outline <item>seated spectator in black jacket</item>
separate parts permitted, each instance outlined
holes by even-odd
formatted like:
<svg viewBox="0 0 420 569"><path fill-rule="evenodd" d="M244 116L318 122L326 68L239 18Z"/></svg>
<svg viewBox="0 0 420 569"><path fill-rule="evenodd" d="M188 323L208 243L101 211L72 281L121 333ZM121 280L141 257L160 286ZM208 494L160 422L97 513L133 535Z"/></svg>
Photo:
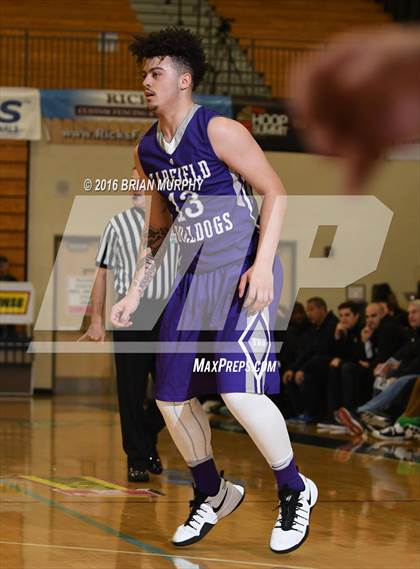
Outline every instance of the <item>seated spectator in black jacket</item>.
<svg viewBox="0 0 420 569"><path fill-rule="evenodd" d="M297 359L298 355L305 345L305 341L311 326L311 324L308 318L302 303L296 302L293 309L285 336L284 342L279 355L279 359L281 363L281 369L287 370L292 363Z"/></svg>
<svg viewBox="0 0 420 569"><path fill-rule="evenodd" d="M419 373L420 367L420 300L414 300L408 304L408 320L410 328L407 332L407 336L406 340L400 349L395 352L388 360L383 363L378 363L373 372L374 376L378 378L383 378L385 383L392 379L396 379L400 377Z"/></svg>
<svg viewBox="0 0 420 569"><path fill-rule="evenodd" d="M335 337L334 358L329 362L328 389L328 407L327 420L333 422L334 413L347 399L346 384L343 377L343 367L349 362L357 363L364 358L364 346L361 339L361 332L363 325L358 305L353 302L349 301L341 303L338 307L339 321L335 330Z"/></svg>
<svg viewBox="0 0 420 569"><path fill-rule="evenodd" d="M408 315L406 311L399 306L397 297L388 283L382 283L374 286L372 298L372 302L376 302L384 306L386 313L393 317L396 323L401 326L406 327L408 326Z"/></svg>
<svg viewBox="0 0 420 569"><path fill-rule="evenodd" d="M318 297L312 297L307 302L306 311L311 324L305 343L295 360L288 366L283 375L282 380L298 414L303 414L302 421L307 422L315 422L324 415L326 403L327 381L329 363L334 355L335 337L335 329L338 321L336 317L328 308L324 300Z"/></svg>
<svg viewBox="0 0 420 569"><path fill-rule="evenodd" d="M392 316L397 324L406 328L409 324L407 311L401 308L398 302L396 295L392 291L388 296L386 301L390 315Z"/></svg>
<svg viewBox="0 0 420 569"><path fill-rule="evenodd" d="M369 360L372 371L378 363L383 363L395 353L405 342L407 338L407 334L403 327L399 325L395 318L379 303L371 303L366 308L366 325L362 331L362 340L365 344L365 350Z"/></svg>
<svg viewBox="0 0 420 569"><path fill-rule="evenodd" d="M352 409L364 403L371 398L373 393L374 371L378 364L384 363L399 349L403 342L405 336L403 331L389 314L385 314L385 310L381 303L370 303L366 308L365 314L366 324L360 333L362 343L361 350L357 346L353 359L342 364L340 378L341 403L343 407Z"/></svg>
<svg viewBox="0 0 420 569"><path fill-rule="evenodd" d="M281 373L289 368L297 358L299 354L305 347L308 334L311 328L311 324L306 314L303 304L296 302L293 309L288 327L282 338L278 340L275 333L276 341L283 341L282 345L277 357L280 363L281 369ZM281 390L280 394L272 397L273 400L279 407L286 418L293 417L300 413L300 410L296 408L294 400L290 398L286 390Z"/></svg>

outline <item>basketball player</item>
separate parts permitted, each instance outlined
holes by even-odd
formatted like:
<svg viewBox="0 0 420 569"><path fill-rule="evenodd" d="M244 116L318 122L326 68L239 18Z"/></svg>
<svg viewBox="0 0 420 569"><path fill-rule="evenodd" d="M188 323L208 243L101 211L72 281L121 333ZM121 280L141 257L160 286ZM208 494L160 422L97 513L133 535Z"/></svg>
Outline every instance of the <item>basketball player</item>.
<svg viewBox="0 0 420 569"><path fill-rule="evenodd" d="M205 74L205 58L200 40L185 29L169 28L145 37L137 37L130 49L143 66L143 83L148 106L159 119L144 136L134 154L140 177L164 183L151 191L148 234L148 250L140 252L138 270L126 296L112 308L111 321L117 327L131 326L130 318L158 264L173 221L181 252L181 271L175 289L163 313L159 340L176 346L173 353L159 353L157 357L156 399L172 438L192 472L195 494L187 520L177 528L172 540L176 546L186 546L201 540L220 520L233 512L242 502L246 488L228 481L217 471L212 452L208 419L197 398L201 393L218 392L231 412L247 431L273 470L279 489L280 511L271 535L270 548L277 553L287 553L299 547L308 536L310 511L317 499L317 485L297 471L285 422L279 410L266 394L278 392L280 383L277 367L264 370L264 365L276 360L267 338L272 339L270 329L279 299L281 274L276 253L284 210L284 188L259 147L246 129L240 124L193 103L192 92ZM216 347L211 374L195 370L197 355L181 348L185 342L193 346L202 338L200 327L208 329ZM245 180L263 197L258 228L255 224L255 205ZM242 344L249 348L233 349ZM252 347L262 345L262 351Z"/></svg>

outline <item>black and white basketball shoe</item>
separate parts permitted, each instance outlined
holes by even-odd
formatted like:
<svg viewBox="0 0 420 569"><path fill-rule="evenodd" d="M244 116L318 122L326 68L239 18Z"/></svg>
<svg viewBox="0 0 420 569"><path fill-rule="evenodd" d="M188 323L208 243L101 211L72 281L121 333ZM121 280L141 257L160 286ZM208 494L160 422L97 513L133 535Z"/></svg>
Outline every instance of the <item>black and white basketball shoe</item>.
<svg viewBox="0 0 420 569"><path fill-rule="evenodd" d="M318 489L314 482L300 474L305 486L304 490L301 491L289 489L286 485L279 494L279 514L271 534L270 547L273 552L281 554L288 553L296 549L302 545L306 539L309 533L309 525L310 513L316 502L318 497Z"/></svg>
<svg viewBox="0 0 420 569"><path fill-rule="evenodd" d="M187 546L197 542L203 538L216 524L221 519L232 513L243 501L245 494L245 488L241 485L230 482L224 479L222 471L220 485L218 493L214 496L206 496L194 488L194 499L190 501L190 514L186 522L178 527L172 539L172 543L177 546Z"/></svg>

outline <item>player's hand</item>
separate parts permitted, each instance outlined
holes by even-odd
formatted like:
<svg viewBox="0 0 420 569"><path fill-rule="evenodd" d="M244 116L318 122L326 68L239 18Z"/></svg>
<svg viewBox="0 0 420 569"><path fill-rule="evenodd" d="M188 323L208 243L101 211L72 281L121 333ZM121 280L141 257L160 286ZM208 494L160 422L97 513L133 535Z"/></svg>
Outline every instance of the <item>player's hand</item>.
<svg viewBox="0 0 420 569"><path fill-rule="evenodd" d="M396 25L343 35L333 39L328 50L323 51L317 59L311 58L306 65L296 68L291 97L296 117L304 124L309 144L322 153L344 157L347 169L347 190L351 192L360 191L377 160L384 155L387 149L396 144L415 139L420 135L420 84L418 71L420 63L420 34L418 28L404 28Z"/></svg>
<svg viewBox="0 0 420 569"><path fill-rule="evenodd" d="M294 378L295 382L297 385L301 385L304 381L304 371L300 370L298 370L295 374Z"/></svg>
<svg viewBox="0 0 420 569"><path fill-rule="evenodd" d="M360 362L358 362L360 366L366 369L370 368L369 367L369 362L361 360L358 361Z"/></svg>
<svg viewBox="0 0 420 569"><path fill-rule="evenodd" d="M85 333L77 340L78 342L85 341L99 342L103 343L106 336L106 332L103 324L102 319L96 321L92 319L89 327Z"/></svg>
<svg viewBox="0 0 420 569"><path fill-rule="evenodd" d="M241 277L238 289L240 298L242 298L245 292L247 286L248 286L248 290L246 299L243 306L248 309L249 314L254 314L262 310L266 307L270 305L274 297L274 289L273 274L271 269L257 267L253 264Z"/></svg>
<svg viewBox="0 0 420 569"><path fill-rule="evenodd" d="M341 359L337 357L336 357L331 360L329 365L334 368L338 368L339 367L341 363Z"/></svg>
<svg viewBox="0 0 420 569"><path fill-rule="evenodd" d="M285 370L287 371L283 374L282 375L282 381L284 384L288 384L293 378L294 377L294 373L293 370Z"/></svg>
<svg viewBox="0 0 420 569"><path fill-rule="evenodd" d="M141 295L139 291L133 288L130 288L126 296L114 305L111 310L111 323L116 328L126 328L132 326L131 316L137 309L140 301Z"/></svg>

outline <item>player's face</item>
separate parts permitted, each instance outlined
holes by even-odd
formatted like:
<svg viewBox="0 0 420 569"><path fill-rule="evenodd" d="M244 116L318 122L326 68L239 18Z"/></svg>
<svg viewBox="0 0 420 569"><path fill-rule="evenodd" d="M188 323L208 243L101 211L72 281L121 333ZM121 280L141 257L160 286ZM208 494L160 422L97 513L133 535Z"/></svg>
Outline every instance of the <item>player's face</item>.
<svg viewBox="0 0 420 569"><path fill-rule="evenodd" d="M416 328L420 327L420 306L414 305L416 304L410 304L408 308L408 320L411 327Z"/></svg>
<svg viewBox="0 0 420 569"><path fill-rule="evenodd" d="M339 316L340 322L346 329L350 329L354 327L358 320L358 315L353 313L350 309L346 308L344 308L339 310Z"/></svg>
<svg viewBox="0 0 420 569"><path fill-rule="evenodd" d="M144 90L149 109L153 111L160 111L170 107L179 96L184 87L185 78L184 76L189 74L180 74L179 68L173 63L170 57L155 57L146 60L143 69L143 82Z"/></svg>

